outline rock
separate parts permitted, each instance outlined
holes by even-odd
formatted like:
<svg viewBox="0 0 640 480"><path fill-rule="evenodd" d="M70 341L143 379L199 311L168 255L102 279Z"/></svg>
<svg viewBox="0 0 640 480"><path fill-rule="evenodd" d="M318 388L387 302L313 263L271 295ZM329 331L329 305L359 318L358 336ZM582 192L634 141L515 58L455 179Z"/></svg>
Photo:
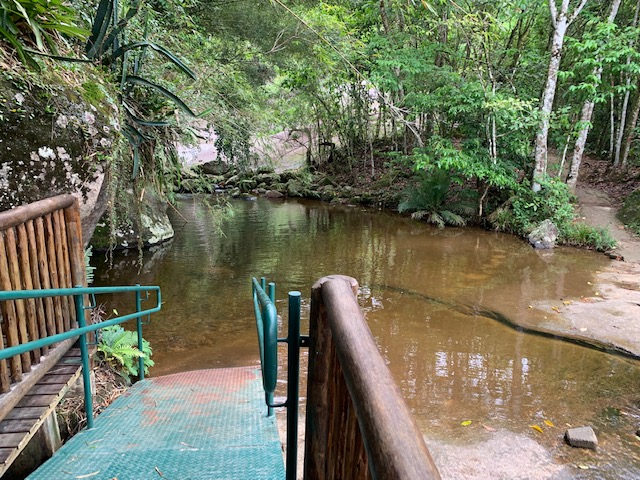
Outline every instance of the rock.
<svg viewBox="0 0 640 480"><path fill-rule="evenodd" d="M528 240L532 246L537 249L549 249L554 248L559 234L558 229L552 221L548 219L546 219L528 235Z"/></svg>
<svg viewBox="0 0 640 480"><path fill-rule="evenodd" d="M245 192L249 192L257 187L257 184L255 180L251 179L243 179L245 180L240 180L237 184L237 186L241 191Z"/></svg>
<svg viewBox="0 0 640 480"><path fill-rule="evenodd" d="M303 186L301 182L297 180L290 180L287 184L286 188L287 190L287 194L291 197L301 197L303 196L302 192Z"/></svg>
<svg viewBox="0 0 640 480"><path fill-rule="evenodd" d="M568 429L565 433L565 438L568 444L574 447L591 449L596 450L598 443L598 441L594 431L591 426L584 426Z"/></svg>
<svg viewBox="0 0 640 480"><path fill-rule="evenodd" d="M255 176L255 178L256 182L270 184L268 185L279 183L280 179L280 175L275 173L262 173Z"/></svg>
<svg viewBox="0 0 640 480"><path fill-rule="evenodd" d="M50 71L47 87L38 86L32 82L10 81L8 77L0 77L0 98L5 106L0 123L0 211L64 193L71 193L79 199L83 239L88 242L99 219L105 211L108 182L105 175L109 158L120 155L120 121L116 98L103 78L89 66L83 66L73 73L67 72L64 78Z"/></svg>
<svg viewBox="0 0 640 480"><path fill-rule="evenodd" d="M211 175L216 175L218 176L223 175L229 172L231 168L229 164L221 160L212 160L201 165L201 169L204 174Z"/></svg>
<svg viewBox="0 0 640 480"><path fill-rule="evenodd" d="M95 250L103 250L113 247L117 249L122 248L138 248L139 241L146 247L154 246L174 237L174 231L166 212L169 204L147 188L142 205L138 209L137 200L132 190L127 191L121 194L130 199L122 204L131 205L129 210L125 212L115 212L114 225L114 238L110 238L110 219L104 218L110 213L107 212L98 226L91 242ZM115 241L115 245L110 244Z"/></svg>
<svg viewBox="0 0 640 480"><path fill-rule="evenodd" d="M269 190L264 194L266 198L281 198L285 196L281 193L281 192L273 190Z"/></svg>

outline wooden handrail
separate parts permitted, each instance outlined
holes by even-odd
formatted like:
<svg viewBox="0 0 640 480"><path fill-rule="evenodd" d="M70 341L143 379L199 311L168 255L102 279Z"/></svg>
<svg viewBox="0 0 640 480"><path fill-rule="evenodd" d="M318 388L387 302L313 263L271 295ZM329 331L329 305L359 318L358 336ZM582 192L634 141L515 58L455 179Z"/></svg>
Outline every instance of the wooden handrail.
<svg viewBox="0 0 640 480"><path fill-rule="evenodd" d="M305 457L305 478L326 480L336 478L361 479L370 478L383 480L436 479L440 477L422 436L376 344L357 303L356 296L358 286L355 279L342 276L329 276L319 280L312 288L310 330L309 368Z"/></svg>
<svg viewBox="0 0 640 480"><path fill-rule="evenodd" d="M17 207L0 213L0 290L11 291L56 288L69 288L77 285L86 286L83 243L78 202L73 195L65 194ZM77 324L75 305L72 297L0 301L0 350L67 331ZM74 341L66 341L56 346L47 346L0 361L0 419L9 412L25 392L41 378L69 349ZM85 312L86 318L89 319L89 312Z"/></svg>

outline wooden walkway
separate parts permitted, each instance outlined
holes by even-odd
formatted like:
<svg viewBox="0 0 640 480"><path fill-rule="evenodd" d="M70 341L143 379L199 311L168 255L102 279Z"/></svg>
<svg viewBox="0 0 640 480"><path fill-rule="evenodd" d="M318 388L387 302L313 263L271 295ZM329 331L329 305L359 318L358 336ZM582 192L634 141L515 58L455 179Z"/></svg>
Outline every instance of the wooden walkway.
<svg viewBox="0 0 640 480"><path fill-rule="evenodd" d="M274 416L267 418L260 372L254 367L194 371L147 379L138 383L106 409L96 420L94 428L77 434L27 479L38 480L90 478L94 479L181 479L276 480L285 478L282 452Z"/></svg>
<svg viewBox="0 0 640 480"><path fill-rule="evenodd" d="M5 472L53 411L71 386L75 384L81 373L81 363L79 349L73 348L66 353L28 392L0 423L0 477Z"/></svg>

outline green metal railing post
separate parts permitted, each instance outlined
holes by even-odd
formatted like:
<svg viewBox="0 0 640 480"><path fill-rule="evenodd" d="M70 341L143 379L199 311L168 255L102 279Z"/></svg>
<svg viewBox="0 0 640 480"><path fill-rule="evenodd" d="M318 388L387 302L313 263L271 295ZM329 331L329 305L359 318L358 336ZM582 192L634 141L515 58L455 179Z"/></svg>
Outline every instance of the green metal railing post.
<svg viewBox="0 0 640 480"><path fill-rule="evenodd" d="M89 429L93 428L93 407L91 387L91 374L89 362L89 357L86 334L84 333L80 335L79 340L81 355L84 395L85 411L87 419L87 428ZM75 294L74 299L76 311L76 316L79 328L82 328L86 326L83 294ZM76 288L82 288L82 285L76 285Z"/></svg>
<svg viewBox="0 0 640 480"><path fill-rule="evenodd" d="M287 480L296 480L297 474L298 419L299 401L299 387L300 341L301 292L296 291L292 291L288 293L289 301L287 349L288 358L287 395L286 405L287 409L287 442L286 475Z"/></svg>
<svg viewBox="0 0 640 480"><path fill-rule="evenodd" d="M275 308L275 283L268 283L268 295L265 291L266 285L266 280L263 276L259 283L256 278L252 278L254 307L255 312L263 380L263 385L269 416L275 407L285 407L287 411L286 468L286 480L297 480L297 468L298 434L300 347L309 347L309 336L300 336L301 298L301 293L297 291L289 291L288 334L287 338L277 338L277 342L287 343L287 397L284 403L275 405L273 401L277 378L277 343L272 341L274 336L277 332L277 312Z"/></svg>
<svg viewBox="0 0 640 480"><path fill-rule="evenodd" d="M136 319L138 342L138 349L140 353L143 353L142 321L142 317L137 317ZM138 313L143 310L141 306L142 301L141 297L141 293L139 290L135 292L135 296L136 312ZM144 359L141 355L138 359L139 367L139 373L138 375L140 380L144 380ZM136 286L140 286L138 283Z"/></svg>

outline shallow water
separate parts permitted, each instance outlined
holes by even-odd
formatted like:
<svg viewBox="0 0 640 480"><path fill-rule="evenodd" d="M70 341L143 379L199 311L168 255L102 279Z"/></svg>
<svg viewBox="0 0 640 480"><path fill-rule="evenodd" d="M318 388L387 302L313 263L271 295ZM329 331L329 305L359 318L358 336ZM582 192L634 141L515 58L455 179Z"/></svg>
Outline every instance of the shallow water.
<svg viewBox="0 0 640 480"><path fill-rule="evenodd" d="M360 301L371 329L440 464L447 465L443 473L452 478L532 478L640 478L639 442L634 435L638 421L640 366L636 363L561 341L520 332L474 311L488 310L526 324L544 324L557 319L530 306L538 300L570 298L593 294L593 273L609 262L600 254L562 248L540 253L512 236L471 229L437 228L386 213L306 201L235 201L235 216L223 225L224 236L215 229L206 198L185 197L179 204L180 215L171 214L177 234L172 242L145 254L142 269L137 268L138 253L116 254L111 271L96 253L96 284L145 284L162 286L164 307L143 332L154 348L152 376L199 368L257 364L258 360L249 278L264 275L278 284L278 309L286 317L286 290L303 292L303 317L308 316L308 299L312 282L325 275L339 273L355 277L361 285ZM566 447L561 438L567 425L593 424L601 443L597 453ZM505 469L482 453L498 445L518 458L521 447L536 461L504 461ZM108 308L128 309L116 298ZM489 444L460 458L458 453ZM537 445L542 451L534 454L528 445ZM469 462L477 457L474 470Z"/></svg>

